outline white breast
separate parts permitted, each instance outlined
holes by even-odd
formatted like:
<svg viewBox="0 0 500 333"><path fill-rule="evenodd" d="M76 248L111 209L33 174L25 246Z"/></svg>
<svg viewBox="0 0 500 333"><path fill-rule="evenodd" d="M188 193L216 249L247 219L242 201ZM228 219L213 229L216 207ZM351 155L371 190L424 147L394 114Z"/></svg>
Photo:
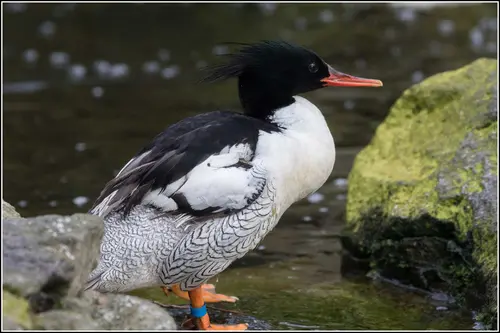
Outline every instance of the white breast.
<svg viewBox="0 0 500 333"><path fill-rule="evenodd" d="M296 102L275 112L272 121L286 129L280 133L270 133L261 132L256 151L256 159L261 159L268 171L268 176L276 187L277 191L277 198L283 209L287 209L290 205L319 189L327 180L331 173L335 162L335 147L333 138L326 122L320 110L313 104L304 98L295 96Z"/></svg>

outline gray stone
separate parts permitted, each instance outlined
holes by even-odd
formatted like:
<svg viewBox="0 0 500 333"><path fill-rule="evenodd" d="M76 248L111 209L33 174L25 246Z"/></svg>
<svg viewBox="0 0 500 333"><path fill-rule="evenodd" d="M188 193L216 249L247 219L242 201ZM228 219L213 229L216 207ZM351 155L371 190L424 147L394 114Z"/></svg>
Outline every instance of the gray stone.
<svg viewBox="0 0 500 333"><path fill-rule="evenodd" d="M176 330L177 326L174 320L166 310L150 301L133 296L118 294L102 294L92 291L84 292L82 297L70 297L63 300L62 304L63 310L53 310L42 313L37 316L37 325L43 327L48 330L56 329L73 330Z"/></svg>
<svg viewBox="0 0 500 333"><path fill-rule="evenodd" d="M164 309L148 300L133 296L117 294L102 294L92 291L82 292L82 288L91 271L96 266L103 230L103 221L98 217L86 214L76 214L71 216L49 215L22 219L12 206L2 201L3 218L3 263L4 273L3 287L13 293L12 300L18 298L24 302L27 311L22 319L34 316L37 328L49 330L176 330L176 325L171 315ZM4 317L4 327L8 329L26 329L25 323L17 322L17 316Z"/></svg>
<svg viewBox="0 0 500 333"><path fill-rule="evenodd" d="M83 312L79 312L66 310L50 310L52 311L43 312L38 315L36 319L37 326L41 327L46 330L101 330L102 328L95 322L87 311Z"/></svg>
<svg viewBox="0 0 500 333"><path fill-rule="evenodd" d="M24 330L25 328L21 325L10 318L5 316L3 316L2 319L3 329L8 330Z"/></svg>
<svg viewBox="0 0 500 333"><path fill-rule="evenodd" d="M170 316L166 310L155 304L150 301L133 296L116 294L100 294L93 292L89 292L87 296L92 298L96 304L93 308L92 317L98 322L99 326L106 330L112 329L129 330L176 330L176 325L174 319Z"/></svg>
<svg viewBox="0 0 500 333"><path fill-rule="evenodd" d="M19 218L21 217L19 213L17 212L13 206L6 202L2 200L2 217L5 218Z"/></svg>
<svg viewBox="0 0 500 333"><path fill-rule="evenodd" d="M41 291L55 281L66 289L72 287L71 294L76 294L81 287L81 282L90 272L96 260L103 229L101 218L84 214L76 214L72 216L49 215L31 218L6 218L3 222L3 246L4 284L21 295L25 297Z"/></svg>

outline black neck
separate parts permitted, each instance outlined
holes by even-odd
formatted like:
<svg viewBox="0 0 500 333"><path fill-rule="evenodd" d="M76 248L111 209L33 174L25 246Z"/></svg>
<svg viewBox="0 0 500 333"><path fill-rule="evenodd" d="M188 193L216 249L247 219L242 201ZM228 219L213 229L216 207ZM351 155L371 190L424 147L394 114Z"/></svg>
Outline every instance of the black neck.
<svg viewBox="0 0 500 333"><path fill-rule="evenodd" d="M252 79L251 77L240 76L239 81L239 97L245 114L259 119L268 120L275 110L279 109L286 106L291 105L294 101L292 94L288 93L286 89L278 89L284 87L278 87L272 84Z"/></svg>

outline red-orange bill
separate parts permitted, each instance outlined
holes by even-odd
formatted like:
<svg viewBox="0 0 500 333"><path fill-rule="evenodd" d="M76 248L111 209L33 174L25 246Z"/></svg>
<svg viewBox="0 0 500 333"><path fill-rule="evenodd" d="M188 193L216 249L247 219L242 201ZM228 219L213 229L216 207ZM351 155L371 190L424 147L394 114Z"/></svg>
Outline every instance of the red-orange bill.
<svg viewBox="0 0 500 333"><path fill-rule="evenodd" d="M339 72L331 68L330 69L330 75L320 81L324 83L324 86L354 87L380 87L384 85L381 80L362 78Z"/></svg>

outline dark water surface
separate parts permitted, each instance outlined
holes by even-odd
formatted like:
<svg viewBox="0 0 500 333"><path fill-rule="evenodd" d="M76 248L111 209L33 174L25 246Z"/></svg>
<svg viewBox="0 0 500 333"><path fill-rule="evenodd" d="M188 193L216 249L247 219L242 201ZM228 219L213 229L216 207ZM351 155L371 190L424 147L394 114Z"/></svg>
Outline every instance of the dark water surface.
<svg viewBox="0 0 500 333"><path fill-rule="evenodd" d="M212 86L195 84L200 77L199 68L217 61L217 56L229 50L222 42L245 42L281 38L310 47L336 68L347 73L383 80L385 86L380 89L341 88L320 90L306 95L325 113L338 148L337 162L331 178L319 192L294 206L258 249L233 266L219 278L218 291L232 293L242 298L238 309L268 320L276 327L289 328L373 329L466 329L472 326L471 315L443 309L441 305L430 302L430 296L397 291L347 277L349 270L342 258L342 250L338 237L342 227L348 173L357 152L367 143L395 100L403 90L433 74L462 66L480 57L497 57L497 11L495 3L428 8L374 4L4 4L4 78L3 87L4 199L14 205L22 215L85 213L103 186L137 150L166 126L187 116L219 108L239 108L234 80Z"/></svg>

